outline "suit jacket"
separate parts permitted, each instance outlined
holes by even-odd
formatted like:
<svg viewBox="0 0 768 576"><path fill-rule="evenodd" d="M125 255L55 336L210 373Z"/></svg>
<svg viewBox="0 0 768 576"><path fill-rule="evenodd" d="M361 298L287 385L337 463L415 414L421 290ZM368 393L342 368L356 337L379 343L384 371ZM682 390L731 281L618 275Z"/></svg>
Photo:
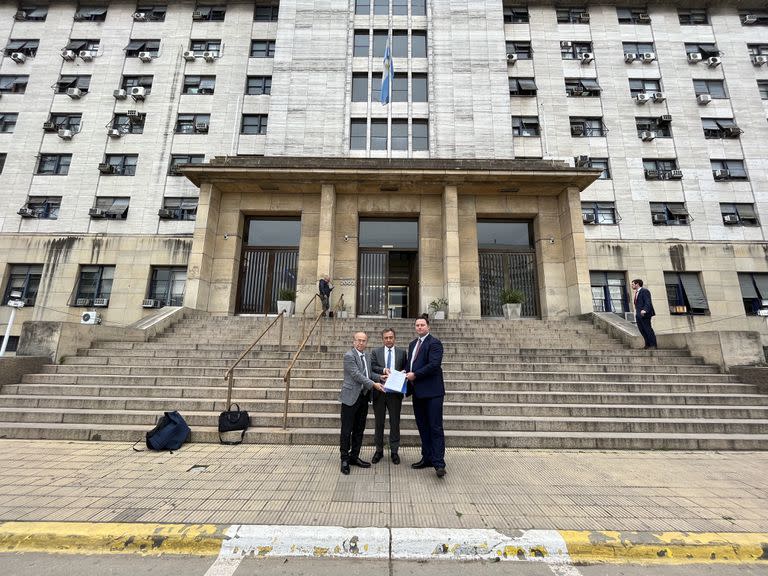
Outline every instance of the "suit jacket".
<svg viewBox="0 0 768 576"><path fill-rule="evenodd" d="M387 352L385 346L381 346L374 349L371 354L371 361L373 372L378 375L382 375L386 366L386 356ZM407 370L407 351L402 347L395 346L392 369L396 371ZM375 399L375 397L382 392L374 390L373 394Z"/></svg>
<svg viewBox="0 0 768 576"><path fill-rule="evenodd" d="M441 341L430 334L426 336L414 361L411 370L415 375L415 380L409 383L409 392L416 398L432 398L446 395L441 364L443 355L443 347ZM410 343L408 349L408 367L413 354L418 338Z"/></svg>
<svg viewBox="0 0 768 576"><path fill-rule="evenodd" d="M636 291L637 299L635 305L635 311L636 317L641 317L640 310L646 310L645 318L649 318L655 316L655 311L653 307L651 295L650 291L647 288L641 287Z"/></svg>
<svg viewBox="0 0 768 576"><path fill-rule="evenodd" d="M380 375L373 373L370 355L368 352L364 352L370 378L366 378L362 363L357 350L353 348L345 353L343 361L344 373L344 377L340 395L340 400L343 404L351 406L355 404L361 394L366 394L373 388L373 382L380 382Z"/></svg>

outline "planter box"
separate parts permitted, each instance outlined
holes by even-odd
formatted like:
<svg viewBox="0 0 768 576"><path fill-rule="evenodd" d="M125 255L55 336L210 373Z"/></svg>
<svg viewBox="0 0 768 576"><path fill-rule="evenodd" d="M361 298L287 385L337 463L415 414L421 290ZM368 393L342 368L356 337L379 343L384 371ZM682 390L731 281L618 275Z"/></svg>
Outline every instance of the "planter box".
<svg viewBox="0 0 768 576"><path fill-rule="evenodd" d="M516 304L504 304L502 306L505 319L519 319L521 316L522 303L518 303Z"/></svg>
<svg viewBox="0 0 768 576"><path fill-rule="evenodd" d="M294 308L295 302L291 301L283 301L277 300L277 312L278 314L284 310L286 311L286 316L292 316L294 312Z"/></svg>

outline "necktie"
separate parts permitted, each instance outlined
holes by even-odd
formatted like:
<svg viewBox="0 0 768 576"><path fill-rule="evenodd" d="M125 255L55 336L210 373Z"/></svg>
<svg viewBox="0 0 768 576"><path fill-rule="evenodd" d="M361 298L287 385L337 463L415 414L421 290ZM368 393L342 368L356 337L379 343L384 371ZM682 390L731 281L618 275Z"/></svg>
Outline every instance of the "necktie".
<svg viewBox="0 0 768 576"><path fill-rule="evenodd" d="M639 291L638 289L635 293L634 298L634 302L632 302L636 305L637 304L637 300Z"/></svg>
<svg viewBox="0 0 768 576"><path fill-rule="evenodd" d="M417 357L420 350L421 343L422 343L421 339L418 339L416 346L415 346L413 355L411 361L411 369L413 369L413 365L415 360Z"/></svg>
<svg viewBox="0 0 768 576"><path fill-rule="evenodd" d="M387 359L386 366L387 370L392 368L392 348L388 349Z"/></svg>
<svg viewBox="0 0 768 576"><path fill-rule="evenodd" d="M364 372L367 379L369 377L368 372L367 365L365 360L365 356L362 354L360 354L360 358L364 369Z"/></svg>

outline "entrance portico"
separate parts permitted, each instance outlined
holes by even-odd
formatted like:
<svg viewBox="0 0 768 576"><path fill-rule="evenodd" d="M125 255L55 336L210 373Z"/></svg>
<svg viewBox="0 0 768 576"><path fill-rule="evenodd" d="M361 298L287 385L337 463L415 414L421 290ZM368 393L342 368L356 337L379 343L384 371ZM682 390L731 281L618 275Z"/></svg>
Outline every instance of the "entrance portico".
<svg viewBox="0 0 768 576"><path fill-rule="evenodd" d="M545 319L591 312L592 305L579 193L598 177L599 170L570 167L563 162L534 160L479 161L475 160L400 160L264 157L214 157L210 164L187 166L183 173L201 189L194 239L189 261L185 306L216 313L235 314L244 309L238 297L243 274L244 241L247 248L246 224L256 219L298 221L300 228L296 268L280 278L295 278L296 308L300 312L316 292L318 278L328 273L334 280L333 304L342 294L350 317L370 308L361 304L360 282L373 282L361 272L362 255L395 251L399 260L411 258L411 268L417 276L408 294L416 300L407 315L426 310L431 300L447 298L450 318L480 318L487 306L481 306L481 274L485 261L521 262L536 270L525 283L530 296L537 302L538 314ZM526 224L530 230L530 246L521 251L529 256L493 260L483 237L478 244L478 222ZM367 222L414 222L418 234L415 248L399 247L395 239L375 249L360 238ZM520 276L506 274L505 287L523 288L514 284ZM387 305L375 308L377 314L389 312L391 291L384 296ZM387 282L402 292L406 283Z"/></svg>

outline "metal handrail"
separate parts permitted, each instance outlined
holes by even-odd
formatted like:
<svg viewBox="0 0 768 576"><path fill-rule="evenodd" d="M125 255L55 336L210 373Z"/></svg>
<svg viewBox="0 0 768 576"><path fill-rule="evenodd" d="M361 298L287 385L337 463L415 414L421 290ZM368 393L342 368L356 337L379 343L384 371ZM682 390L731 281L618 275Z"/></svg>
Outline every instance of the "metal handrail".
<svg viewBox="0 0 768 576"><path fill-rule="evenodd" d="M232 391L234 383L233 371L244 358L266 334L275 324L278 320L280 321L279 330L279 341L278 350L282 351L283 347L282 343L283 339L283 322L285 314L285 311L281 311L278 315L261 334L241 355L238 359L225 373L224 378L228 380L228 386L226 406L225 410L228 410L231 404Z"/></svg>
<svg viewBox="0 0 768 576"><path fill-rule="evenodd" d="M332 324L333 334L333 341L336 342L336 322L338 315L339 310L345 307L344 300L344 294L341 294L339 299L334 307L334 311Z"/></svg>
<svg viewBox="0 0 768 576"><path fill-rule="evenodd" d="M319 353L322 340L322 325L324 324L319 322L323 316L323 312L320 312L315 319L308 333L303 339L292 360L287 369L283 379L285 383L284 413L283 416L283 429L287 429L288 406L289 402L290 386L291 372L299 356L304 349L315 328L320 323L320 327L317 350Z"/></svg>
<svg viewBox="0 0 768 576"><path fill-rule="evenodd" d="M309 306L315 302L315 300L320 298L320 295L316 293L305 306L301 313L302 319L302 328L301 333L303 338L305 334L305 329L306 311Z"/></svg>

